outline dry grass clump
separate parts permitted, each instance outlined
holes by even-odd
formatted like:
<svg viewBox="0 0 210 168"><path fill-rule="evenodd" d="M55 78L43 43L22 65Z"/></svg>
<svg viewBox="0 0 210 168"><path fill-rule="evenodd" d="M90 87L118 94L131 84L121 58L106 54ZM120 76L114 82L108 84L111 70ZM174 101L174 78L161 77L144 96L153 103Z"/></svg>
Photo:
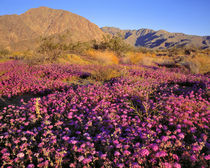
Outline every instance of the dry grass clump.
<svg viewBox="0 0 210 168"><path fill-rule="evenodd" d="M124 64L139 64L147 66L155 66L157 63L162 62L169 57L157 57L155 53L145 52L146 53L140 52L128 52L124 55L125 56L121 58L121 62Z"/></svg>
<svg viewBox="0 0 210 168"><path fill-rule="evenodd" d="M129 52L125 55L129 58L131 64L137 64L141 63L143 59L146 55L147 54L136 52Z"/></svg>
<svg viewBox="0 0 210 168"><path fill-rule="evenodd" d="M11 59L5 58L0 58L0 63L3 63L9 61Z"/></svg>
<svg viewBox="0 0 210 168"><path fill-rule="evenodd" d="M100 64L108 65L111 64L118 64L119 62L119 60L116 54L112 51L104 50L105 51L97 50L90 49L88 50L87 50L85 54L87 55L93 59L94 59Z"/></svg>
<svg viewBox="0 0 210 168"><path fill-rule="evenodd" d="M210 72L210 55L199 53L193 58L191 58L191 60L200 64L200 73L205 73Z"/></svg>
<svg viewBox="0 0 210 168"><path fill-rule="evenodd" d="M68 54L60 58L58 58L58 62L64 64L68 63L69 64L73 64L86 65L91 63L83 58L82 57L82 56L75 54Z"/></svg>
<svg viewBox="0 0 210 168"><path fill-rule="evenodd" d="M9 56L10 54L9 50L3 49L1 50L0 51L0 63L3 62L1 63L8 61L9 60Z"/></svg>
<svg viewBox="0 0 210 168"><path fill-rule="evenodd" d="M121 66L116 66L108 65L104 65L106 66L101 66L97 68L93 71L91 73L91 79L102 82L111 80L111 79L120 77L125 76L129 73L128 72L127 69Z"/></svg>

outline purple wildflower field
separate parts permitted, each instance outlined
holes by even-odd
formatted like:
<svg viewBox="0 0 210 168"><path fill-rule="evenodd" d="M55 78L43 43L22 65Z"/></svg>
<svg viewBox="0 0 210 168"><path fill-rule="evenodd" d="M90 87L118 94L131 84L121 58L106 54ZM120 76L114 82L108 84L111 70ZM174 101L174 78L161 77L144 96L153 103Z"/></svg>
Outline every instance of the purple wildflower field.
<svg viewBox="0 0 210 168"><path fill-rule="evenodd" d="M157 69L139 66L125 66L115 65L119 70L126 71L126 75L119 76L106 81L83 84L79 83L82 78L86 74L101 68L100 66L88 65L83 66L75 65L61 65L57 64L29 66L17 61L0 63L0 97L7 100L12 100L25 94L33 96L28 102L22 99L20 104L11 104L0 108L0 167L17 168L23 167L27 168L68 167L76 168L103 167L116 167L120 168L127 167L133 168L152 167L172 168L209 167L210 161L209 122L210 117L208 91L210 87L210 78L206 75L195 75L172 71L162 68ZM78 84L72 84L71 80L77 80Z"/></svg>

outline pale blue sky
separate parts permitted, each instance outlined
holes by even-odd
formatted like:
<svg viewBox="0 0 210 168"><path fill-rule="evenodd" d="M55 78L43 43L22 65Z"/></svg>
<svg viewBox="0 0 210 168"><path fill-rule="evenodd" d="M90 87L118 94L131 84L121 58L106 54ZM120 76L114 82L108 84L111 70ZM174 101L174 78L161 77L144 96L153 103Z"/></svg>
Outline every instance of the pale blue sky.
<svg viewBox="0 0 210 168"><path fill-rule="evenodd" d="M11 14L19 14L23 13L29 9L44 6L56 9L64 9L82 16L86 18L100 27L105 26L112 26L117 27L123 29L133 29L148 28L156 30L162 29L166 30L170 32L182 32L187 34L200 35L210 35L210 0L0 0L0 15Z"/></svg>

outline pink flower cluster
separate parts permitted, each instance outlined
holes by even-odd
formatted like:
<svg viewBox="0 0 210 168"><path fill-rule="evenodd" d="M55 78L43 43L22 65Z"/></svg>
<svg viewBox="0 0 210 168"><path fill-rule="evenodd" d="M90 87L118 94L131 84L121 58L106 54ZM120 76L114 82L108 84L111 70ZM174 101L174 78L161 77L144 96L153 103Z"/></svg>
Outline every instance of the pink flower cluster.
<svg viewBox="0 0 210 168"><path fill-rule="evenodd" d="M67 76L78 76L86 70L93 68L93 66L87 67L77 67L57 65L48 65L25 67L18 63L13 62L0 65L0 69L6 71L0 78L2 96L14 95L25 93L19 87L18 82L23 82L27 92L34 93L33 87L39 87L39 92L48 87L54 90L47 95L37 98L33 98L25 104L18 106L10 105L0 110L0 167L25 167L29 168L38 167L130 167L138 168L143 167L165 167L169 168L194 167L208 167L209 163L209 151L210 146L208 134L209 130L209 110L208 112L209 101L206 91L209 87L209 77L200 75L182 74L161 69L155 70L151 68L129 66L127 76L119 77L103 83L98 83L87 85L71 85L62 81ZM57 91L54 85L58 82L59 86L67 88ZM39 80L36 84L32 85L29 78L33 81ZM11 86L19 91L13 92ZM46 81L51 81L52 85L48 85Z"/></svg>
<svg viewBox="0 0 210 168"><path fill-rule="evenodd" d="M1 76L0 77L0 96L2 96L10 98L15 96L19 96L27 93L33 95L45 95L57 90L62 90L67 86L67 82L70 81L74 77L78 77L84 72L82 72L80 67L76 66L70 66L52 64L50 65L45 65L29 66L21 62L13 61L12 62L0 63L0 72L2 72Z"/></svg>

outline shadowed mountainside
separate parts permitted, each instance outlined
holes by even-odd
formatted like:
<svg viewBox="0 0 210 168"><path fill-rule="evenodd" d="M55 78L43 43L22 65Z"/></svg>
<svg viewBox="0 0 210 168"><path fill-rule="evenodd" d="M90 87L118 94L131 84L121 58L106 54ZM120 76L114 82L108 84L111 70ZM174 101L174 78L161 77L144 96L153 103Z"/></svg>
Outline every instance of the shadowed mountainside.
<svg viewBox="0 0 210 168"><path fill-rule="evenodd" d="M8 15L0 16L0 47L3 48L7 47L14 49L24 49L36 46L41 37L53 36L59 34L64 35L69 39L67 40L75 42L79 41L83 42L86 41L95 40L93 39L99 40L103 37L104 33L99 27L83 17L67 11L62 10L58 10L45 7L41 7L39 8L35 8L31 9L24 13L20 15Z"/></svg>
<svg viewBox="0 0 210 168"><path fill-rule="evenodd" d="M177 47L188 46L192 46L204 48L209 48L210 46L210 36L202 36L188 35L181 33L171 33L164 30L155 31L150 29L129 30L123 30L113 27L102 27L101 30L112 35L116 35L120 33L128 44L130 44L134 46L140 46L149 48L160 49L170 48L175 46Z"/></svg>

